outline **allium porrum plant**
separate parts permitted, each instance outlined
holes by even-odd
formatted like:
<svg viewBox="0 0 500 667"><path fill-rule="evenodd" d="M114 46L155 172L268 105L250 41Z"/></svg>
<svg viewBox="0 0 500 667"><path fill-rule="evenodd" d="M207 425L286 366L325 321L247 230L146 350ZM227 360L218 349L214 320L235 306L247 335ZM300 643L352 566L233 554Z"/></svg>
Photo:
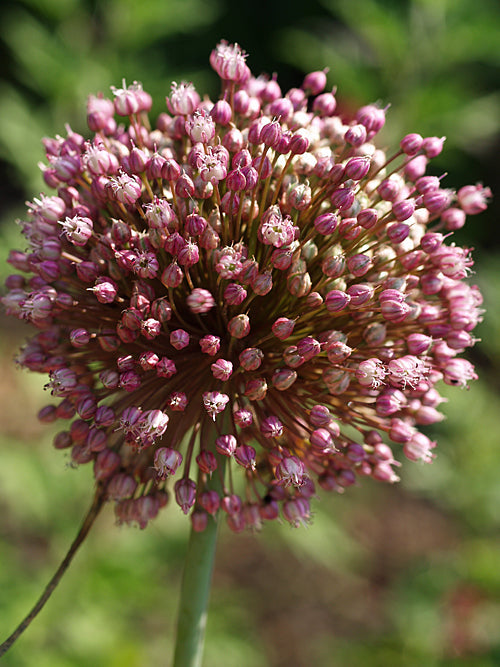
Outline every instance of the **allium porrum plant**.
<svg viewBox="0 0 500 667"><path fill-rule="evenodd" d="M363 106L349 119L336 115L335 92L326 92L326 72L308 73L302 85L283 94L277 80L252 76L240 47L221 42L209 58L223 85L220 100L202 99L191 83L173 83L166 99L167 110L150 126L151 99L139 83L112 89L113 99L90 97L87 108L90 139L67 128L67 136L44 140L48 163L42 166L45 183L57 192L34 199L21 226L28 249L10 253L9 262L18 271L7 278L6 312L32 324L37 331L17 356L17 365L49 376L47 387L54 400L38 414L42 422L67 421L53 442L57 449L66 449L73 465L92 464L96 482L95 503L74 546L75 550L104 501L112 501L118 522L146 527L171 496L192 522L180 617L176 664L195 664L203 634L199 618L206 602L218 518L224 514L230 530L259 529L265 521L282 518L294 526L310 521L310 501L318 488L342 492L364 476L394 484L400 457L431 463L435 444L419 428L442 420L438 382L464 387L477 376L471 363L458 355L475 342L472 332L482 315L480 290L463 282L473 266L469 251L450 242L453 232L463 226L467 215L483 212L490 191L478 184L455 191L443 187L442 179L426 173L428 162L442 151L442 138L407 134L393 153L378 149L372 141L385 122L386 110L376 105Z"/></svg>

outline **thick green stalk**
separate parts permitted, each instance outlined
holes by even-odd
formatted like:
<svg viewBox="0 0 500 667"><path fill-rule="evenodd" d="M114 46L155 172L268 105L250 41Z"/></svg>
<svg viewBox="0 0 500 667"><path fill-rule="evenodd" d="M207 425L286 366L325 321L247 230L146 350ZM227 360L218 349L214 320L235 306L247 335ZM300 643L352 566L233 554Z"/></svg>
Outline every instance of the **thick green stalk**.
<svg viewBox="0 0 500 667"><path fill-rule="evenodd" d="M202 532L195 532L192 527L188 544L184 568L178 616L177 634L173 667L201 667L202 662L204 638L207 618L207 610L210 593L213 567L215 558L218 528L220 518L218 513L214 518L209 517L206 529ZM218 468L204 486L207 490L214 489L221 493L221 479L224 475L225 457L217 456L218 462ZM209 434L215 440L216 434L214 428ZM210 443L209 449L213 451L214 443Z"/></svg>

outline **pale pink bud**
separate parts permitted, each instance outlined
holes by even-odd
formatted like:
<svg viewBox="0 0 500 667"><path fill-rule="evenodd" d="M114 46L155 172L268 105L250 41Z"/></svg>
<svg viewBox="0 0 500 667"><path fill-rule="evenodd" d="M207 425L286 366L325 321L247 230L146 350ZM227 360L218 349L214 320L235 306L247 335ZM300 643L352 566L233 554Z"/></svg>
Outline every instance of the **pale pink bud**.
<svg viewBox="0 0 500 667"><path fill-rule="evenodd" d="M468 215L474 215L480 213L486 209L488 200L492 195L490 188L484 188L480 183L475 186L470 185L462 187L457 194L457 199L462 210Z"/></svg>
<svg viewBox="0 0 500 667"><path fill-rule="evenodd" d="M302 87L304 90L310 92L311 95L315 96L322 92L326 86L328 69L323 70L311 72L306 75L303 82Z"/></svg>
<svg viewBox="0 0 500 667"><path fill-rule="evenodd" d="M214 377L223 381L228 380L232 373L233 368L233 364L229 361L223 359L219 359L214 363L211 366L212 373Z"/></svg>
<svg viewBox="0 0 500 667"><path fill-rule="evenodd" d="M286 487L291 485L296 486L300 486L304 483L305 467L302 461L297 456L290 456L282 459L278 465L276 471L277 478L280 484Z"/></svg>
<svg viewBox="0 0 500 667"><path fill-rule="evenodd" d="M182 455L176 450L168 448L160 448L155 452L154 465L158 479L164 480L168 475L174 475L181 464L183 459Z"/></svg>
<svg viewBox="0 0 500 667"><path fill-rule="evenodd" d="M214 421L217 414L221 413L225 408L230 399L228 395L215 391L210 392L205 392L203 395L203 401L205 409Z"/></svg>
<svg viewBox="0 0 500 667"><path fill-rule="evenodd" d="M263 420L260 427L261 433L267 438L276 438L281 436L283 432L283 425L279 419L274 416L270 416Z"/></svg>
<svg viewBox="0 0 500 667"><path fill-rule="evenodd" d="M198 314L206 313L214 307L216 301L208 290L200 288L195 288L187 298L186 302L191 311Z"/></svg>
<svg viewBox="0 0 500 667"><path fill-rule="evenodd" d="M200 339L199 343L201 348L202 352L211 356L215 356L218 352L220 348L220 338L216 336L211 335L207 335Z"/></svg>
<svg viewBox="0 0 500 667"><path fill-rule="evenodd" d="M233 435L230 434L226 435L222 435L216 438L215 444L217 452L222 455L227 456L233 456L235 452L238 445L236 438Z"/></svg>

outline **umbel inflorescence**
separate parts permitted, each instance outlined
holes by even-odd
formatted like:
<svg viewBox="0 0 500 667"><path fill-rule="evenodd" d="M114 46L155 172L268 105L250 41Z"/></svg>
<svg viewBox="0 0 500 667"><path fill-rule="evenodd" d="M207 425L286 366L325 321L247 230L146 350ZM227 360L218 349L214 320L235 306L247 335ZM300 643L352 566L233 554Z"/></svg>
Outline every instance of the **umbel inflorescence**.
<svg viewBox="0 0 500 667"><path fill-rule="evenodd" d="M419 428L442 419L437 381L463 387L476 376L472 364L458 356L476 341L471 333L481 316L481 293L463 281L473 264L468 251L447 240L469 215L483 211L490 192L480 185L463 187L457 192L443 188L440 178L426 174L427 163L442 150L443 139L408 134L392 154L376 148L372 141L385 122L385 110L375 105L362 106L350 120L336 114L335 92L325 92L326 72L309 73L301 86L283 94L277 80L252 76L240 47L221 42L209 58L223 85L220 100L201 99L192 84L174 84L154 128L149 125L150 97L138 83L113 90L114 100L91 96L87 109L90 140L67 128L67 136L45 140L47 164L42 166L45 183L58 193L34 199L21 226L28 245L26 252L12 251L9 261L19 273L7 278L6 312L29 321L38 331L19 353L19 365L49 375L48 386L55 402L39 412L43 423L65 418L69 425L55 436L55 447L69 450L73 464L92 463L96 481L115 506L117 521L145 526L166 503L170 492L199 531L222 509L232 530L238 531L282 516L294 525L308 520L315 487L341 492L362 477L397 482L395 454L430 463L435 445ZM219 474L221 492L207 486L207 480Z"/></svg>

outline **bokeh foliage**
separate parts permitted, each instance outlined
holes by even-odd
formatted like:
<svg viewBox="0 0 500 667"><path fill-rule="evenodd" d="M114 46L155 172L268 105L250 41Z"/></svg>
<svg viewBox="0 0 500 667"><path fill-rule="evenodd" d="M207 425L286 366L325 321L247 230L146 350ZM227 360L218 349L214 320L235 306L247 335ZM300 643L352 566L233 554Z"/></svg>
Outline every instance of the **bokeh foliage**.
<svg viewBox="0 0 500 667"><path fill-rule="evenodd" d="M470 221L457 240L477 247L477 281L484 293L488 314L477 335L483 340L473 354L482 378L467 391L450 391L450 402L444 406L448 418L431 432L439 441L438 458L432 466L405 465L400 487L387 489L369 482L340 496L318 500L312 527L298 530L268 525L261 536L235 536L223 529L216 570L206 650L205 666L272 667L324 667L349 665L425 667L493 667L500 663L500 550L498 509L500 502L500 381L500 259L496 226L498 207L494 202L488 213ZM23 215L22 201L44 188L36 164L42 157L40 137L64 132L65 122L84 132L86 94L138 79L155 98L154 114L162 110L171 79L192 80L200 90L216 95L216 80L207 67L209 51L221 37L244 45L253 71L278 72L283 89L300 84L305 71L330 66L329 83L337 86L345 114L376 99L391 104L384 142L394 144L408 131L448 136L445 151L432 169L451 187L481 181L496 189L500 117L500 11L496 0L325 0L236 3L225 0L5 0L0 10L0 126L1 194L0 259L20 243L13 219ZM145 531L114 528L112 513L106 510L49 605L3 662L10 667L136 666L169 664L187 523L173 504ZM37 424L34 415L45 402L43 379L17 371L10 359L27 331L2 318L0 402L0 629L5 636L33 603L71 539L90 499L91 471L67 469L63 454L52 449L50 428Z"/></svg>

